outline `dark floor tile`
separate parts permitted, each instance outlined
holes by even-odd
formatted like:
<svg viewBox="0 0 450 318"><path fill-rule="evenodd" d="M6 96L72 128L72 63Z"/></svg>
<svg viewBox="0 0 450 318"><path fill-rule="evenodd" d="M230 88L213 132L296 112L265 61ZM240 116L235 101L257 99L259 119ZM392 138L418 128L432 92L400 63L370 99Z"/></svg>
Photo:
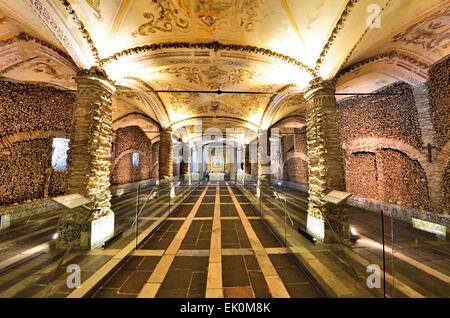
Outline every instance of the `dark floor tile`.
<svg viewBox="0 0 450 318"><path fill-rule="evenodd" d="M246 267L246 269L249 271L256 271L260 270L260 268L256 258L254 255L243 255Z"/></svg>
<svg viewBox="0 0 450 318"><path fill-rule="evenodd" d="M147 258L146 256L140 265L139 269L145 271L153 271L160 260L162 258L158 256L148 256Z"/></svg>
<svg viewBox="0 0 450 318"><path fill-rule="evenodd" d="M215 203L215 196L205 196L202 201L202 203Z"/></svg>
<svg viewBox="0 0 450 318"><path fill-rule="evenodd" d="M309 278L299 267L295 266L289 266L291 267L276 268L276 270L281 279L285 284L288 283L305 283L310 282Z"/></svg>
<svg viewBox="0 0 450 318"><path fill-rule="evenodd" d="M114 273L112 277L105 283L104 287L107 288L120 288L132 274L134 272L130 271L127 271L119 269L116 273Z"/></svg>
<svg viewBox="0 0 450 318"><path fill-rule="evenodd" d="M202 240L210 240L211 238L211 232L200 232L199 239Z"/></svg>
<svg viewBox="0 0 450 318"><path fill-rule="evenodd" d="M106 288L101 288L97 293L93 295L93 298L111 298L116 294L118 289Z"/></svg>
<svg viewBox="0 0 450 318"><path fill-rule="evenodd" d="M193 205L185 205L181 204L171 215L171 216L176 217L187 217L191 211L193 207Z"/></svg>
<svg viewBox="0 0 450 318"><path fill-rule="evenodd" d="M186 298L188 290L186 289L171 289L163 288L161 287L158 292L156 296L156 298Z"/></svg>
<svg viewBox="0 0 450 318"><path fill-rule="evenodd" d="M241 255L235 255L231 256L222 256L222 273L223 285L224 287L239 286L250 286L250 284L245 266L244 260Z"/></svg>
<svg viewBox="0 0 450 318"><path fill-rule="evenodd" d="M131 271L133 270L137 270L140 264L143 260L143 258L142 257L134 256L130 256L122 267L123 270L127 270Z"/></svg>
<svg viewBox="0 0 450 318"><path fill-rule="evenodd" d="M170 269L165 278L160 288L161 289L188 289L190 284L192 274L192 270Z"/></svg>
<svg viewBox="0 0 450 318"><path fill-rule="evenodd" d="M210 204L201 204L196 214L196 217L212 217L214 214L214 205Z"/></svg>
<svg viewBox="0 0 450 318"><path fill-rule="evenodd" d="M152 272L145 272L142 271L138 272L134 272L125 283L119 290L120 293L127 293L138 294L150 276Z"/></svg>
<svg viewBox="0 0 450 318"><path fill-rule="evenodd" d="M236 243L223 243L222 241L222 248L225 249L238 249L240 248L240 244Z"/></svg>
<svg viewBox="0 0 450 318"><path fill-rule="evenodd" d="M113 298L137 298L137 294L118 294L118 293L114 295Z"/></svg>
<svg viewBox="0 0 450 318"><path fill-rule="evenodd" d="M233 205L228 204L224 204L220 206L221 216L238 216L238 214L235 206Z"/></svg>
<svg viewBox="0 0 450 318"><path fill-rule="evenodd" d="M191 283L189 288L188 297L197 297L195 298L201 297L205 297L207 281L207 273L205 272L194 272L191 279Z"/></svg>
<svg viewBox="0 0 450 318"><path fill-rule="evenodd" d="M201 239L199 239L196 245L196 248L199 249L209 249L211 244L210 238L209 240Z"/></svg>
<svg viewBox="0 0 450 318"><path fill-rule="evenodd" d="M233 202L231 196L227 195L229 196L220 196L220 202L223 203L231 203Z"/></svg>
<svg viewBox="0 0 450 318"><path fill-rule="evenodd" d="M243 211L246 216L256 216L257 214L253 208L252 208L250 204L241 204L241 207Z"/></svg>
<svg viewBox="0 0 450 318"><path fill-rule="evenodd" d="M292 298L321 298L323 297L315 286L310 283L306 283L304 284L286 284L285 286L289 294Z"/></svg>
<svg viewBox="0 0 450 318"><path fill-rule="evenodd" d="M238 240L237 235L231 235L223 234L221 240L223 245L224 244L239 244L239 238Z"/></svg>
<svg viewBox="0 0 450 318"><path fill-rule="evenodd" d="M199 272L206 272L208 267L209 259L208 257L191 256L176 256L171 266L171 269L189 270Z"/></svg>
<svg viewBox="0 0 450 318"><path fill-rule="evenodd" d="M183 240L181 246L188 245L195 245L197 243L198 237L196 236L186 236Z"/></svg>
<svg viewBox="0 0 450 318"><path fill-rule="evenodd" d="M261 271L250 271L248 272L252 288L256 298L272 298L267 284Z"/></svg>
<svg viewBox="0 0 450 318"><path fill-rule="evenodd" d="M286 267L290 266L295 265L295 261L292 256L291 256L287 254L269 254L269 257L273 265L277 268L282 267Z"/></svg>

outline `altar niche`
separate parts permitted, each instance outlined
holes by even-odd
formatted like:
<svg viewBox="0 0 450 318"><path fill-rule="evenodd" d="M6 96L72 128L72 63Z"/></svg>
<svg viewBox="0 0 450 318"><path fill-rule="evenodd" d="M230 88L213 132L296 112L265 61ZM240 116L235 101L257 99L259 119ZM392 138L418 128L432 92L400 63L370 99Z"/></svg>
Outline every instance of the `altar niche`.
<svg viewBox="0 0 450 318"><path fill-rule="evenodd" d="M204 173L204 177L211 181L215 181L228 180L235 174L236 170L236 147L225 143L219 142L213 142L203 146L202 169Z"/></svg>

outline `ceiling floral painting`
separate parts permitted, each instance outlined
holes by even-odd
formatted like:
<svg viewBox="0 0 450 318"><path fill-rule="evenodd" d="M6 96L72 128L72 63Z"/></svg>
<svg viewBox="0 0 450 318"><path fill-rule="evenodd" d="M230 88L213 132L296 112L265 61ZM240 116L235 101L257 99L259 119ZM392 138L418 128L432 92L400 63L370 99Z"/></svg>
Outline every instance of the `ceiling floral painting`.
<svg viewBox="0 0 450 318"><path fill-rule="evenodd" d="M175 78L178 78L192 84L198 84L213 90L222 88L222 89L230 85L234 85L243 83L246 80L252 79L258 75L256 71L240 68L227 69L216 66L201 67L193 66L194 67L186 66L180 67L171 67L162 70L158 73L171 75Z"/></svg>
<svg viewBox="0 0 450 318"><path fill-rule="evenodd" d="M449 1L439 0L418 1L414 0L315 0L311 1L289 0L0 0L0 41L16 36L18 32L24 32L55 46L61 51L70 55L79 68L100 64L111 79L142 98L126 98L127 103L150 116L156 116L164 127L196 117L213 118L216 126L232 125L240 127L253 123L256 130L271 119L280 120L286 116L300 116L304 109L303 101L273 96L277 91L290 85L296 86L288 92L304 92L314 78L331 79L341 68L393 50L421 59L430 64L448 53L449 30ZM12 52L5 42L2 76L20 80L42 81L70 88L74 87L72 77L78 70L70 68L71 61L64 61L65 55L46 45L28 43L21 40L16 51ZM367 5L369 1L383 9L382 28L367 29ZM379 87L393 80L379 69L369 70L377 75L366 78ZM45 54L25 54L32 44L37 46L35 51L44 50ZM365 87L352 82L343 88L350 90ZM183 91L189 92L152 93L152 89ZM236 92L236 94L204 92L197 91L215 91L219 90ZM268 94L251 94L261 91ZM135 78L133 83L126 78ZM365 79L360 77L359 84Z"/></svg>
<svg viewBox="0 0 450 318"><path fill-rule="evenodd" d="M243 30L249 32L253 30L255 23L261 22L258 19L258 9L262 0L247 0L243 1L235 0L154 0L150 2L150 8L142 15L147 19L146 23L140 25L136 31L135 35L146 36L159 32L170 32L174 31L189 32L195 29L200 29L211 35L219 25L225 24L229 26L237 26Z"/></svg>
<svg viewBox="0 0 450 318"><path fill-rule="evenodd" d="M419 47L424 50L429 51L438 47L447 48L450 40L450 5L426 17L422 20L412 25L402 32L393 37L392 41L408 46L410 45Z"/></svg>
<svg viewBox="0 0 450 318"><path fill-rule="evenodd" d="M193 114L201 116L211 115L215 116L226 115L231 116L236 116L244 118L246 117L244 113L237 109L220 102L221 101L214 101L194 108L192 112Z"/></svg>

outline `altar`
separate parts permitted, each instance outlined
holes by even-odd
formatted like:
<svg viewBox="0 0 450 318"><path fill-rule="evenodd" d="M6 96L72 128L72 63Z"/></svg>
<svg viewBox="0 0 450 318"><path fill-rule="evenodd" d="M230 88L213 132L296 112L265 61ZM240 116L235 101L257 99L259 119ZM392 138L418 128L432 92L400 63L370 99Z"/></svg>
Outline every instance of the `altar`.
<svg viewBox="0 0 450 318"><path fill-rule="evenodd" d="M224 181L224 175L225 175L224 173L212 172L210 173L209 174L209 181Z"/></svg>

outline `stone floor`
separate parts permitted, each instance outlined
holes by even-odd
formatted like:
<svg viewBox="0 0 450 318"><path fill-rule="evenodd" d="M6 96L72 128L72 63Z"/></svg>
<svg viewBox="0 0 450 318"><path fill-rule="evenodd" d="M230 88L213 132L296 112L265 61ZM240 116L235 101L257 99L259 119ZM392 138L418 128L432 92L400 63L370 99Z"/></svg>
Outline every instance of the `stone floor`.
<svg viewBox="0 0 450 318"><path fill-rule="evenodd" d="M270 215L283 216L283 206L268 193L262 192L261 202L257 202L249 193L255 192L254 185L215 184L211 182L198 187L177 188L177 199L171 202L171 212L168 216L168 202L163 198L158 198L149 203L140 215L138 249L134 249L135 233L133 223L136 211L136 197L134 191L112 199L117 230L122 230L124 235L105 249L90 251L73 250L62 259L65 251L54 249L54 237L58 215L51 212L33 216L24 222L0 232L0 297L66 297L74 294L74 290L67 287L67 265L74 264L80 265L82 286L103 272L106 276L88 295L95 297L319 297L327 279L334 283L339 297L383 297L382 291L365 289L368 264L382 265L382 241L380 215L354 207L349 210L349 223L358 233L358 240L350 247L312 243L304 239L292 249L292 241L284 248L283 235L276 227L282 225L282 218L274 228ZM450 293L450 245L432 234L417 230L408 223L385 217L386 268L386 297L448 297ZM304 227L306 222L307 195L298 191L286 190L287 208L295 224L287 231L298 236L297 227ZM143 188L140 205L151 190ZM118 267L107 267L120 258L124 260ZM315 279L315 284L306 273L304 267ZM260 207L269 214L258 211Z"/></svg>
<svg viewBox="0 0 450 318"><path fill-rule="evenodd" d="M180 220L168 220L140 246L139 252L141 256L132 256L94 293L92 297L190 297L201 298L211 295L228 298L279 297L322 297L320 291L265 224L256 214L243 195L235 195L237 189L232 186L220 185L210 185L196 191L171 215ZM151 254L161 254L161 256L143 256ZM218 259L213 259L215 255L219 255ZM212 264L222 265L217 267Z"/></svg>

